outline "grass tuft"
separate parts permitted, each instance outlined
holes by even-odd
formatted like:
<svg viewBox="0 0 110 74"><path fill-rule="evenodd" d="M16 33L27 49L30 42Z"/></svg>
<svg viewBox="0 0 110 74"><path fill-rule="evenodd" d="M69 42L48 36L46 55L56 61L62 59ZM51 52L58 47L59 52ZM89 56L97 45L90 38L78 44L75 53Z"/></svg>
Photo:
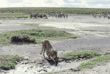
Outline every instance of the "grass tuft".
<svg viewBox="0 0 110 74"><path fill-rule="evenodd" d="M105 34L110 34L110 33L106 33L108 32L104 33Z"/></svg>
<svg viewBox="0 0 110 74"><path fill-rule="evenodd" d="M19 62L21 58L20 56L14 55L0 55L0 68L5 70L14 69L15 67L15 63L16 65L18 61Z"/></svg>
<svg viewBox="0 0 110 74"><path fill-rule="evenodd" d="M95 51L83 50L85 51L80 51L67 53L66 54L63 58L62 56L61 59L69 60L76 59L91 58L95 56L99 56L100 54L100 53Z"/></svg>
<svg viewBox="0 0 110 74"><path fill-rule="evenodd" d="M61 40L66 38L75 37L80 37L73 34L68 33L63 31L52 30L46 29L31 29L29 30L24 30L16 31L12 31L1 34L0 35L0 46L6 45L10 43L11 43L11 38L14 36L22 35L21 36L23 35L28 36L30 40L31 40L35 39L35 43L42 43L40 42L44 39L53 40Z"/></svg>
<svg viewBox="0 0 110 74"><path fill-rule="evenodd" d="M95 59L93 59L86 63L83 63L78 67L83 69L86 68L92 68L96 65L105 61L110 60L110 55L105 55L103 56L98 57Z"/></svg>

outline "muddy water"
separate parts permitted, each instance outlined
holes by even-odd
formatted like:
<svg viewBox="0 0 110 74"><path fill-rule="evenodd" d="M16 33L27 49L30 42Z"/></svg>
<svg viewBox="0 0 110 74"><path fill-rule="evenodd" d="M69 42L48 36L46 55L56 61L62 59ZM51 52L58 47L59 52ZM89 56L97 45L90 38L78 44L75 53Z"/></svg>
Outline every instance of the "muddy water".
<svg viewBox="0 0 110 74"><path fill-rule="evenodd" d="M76 69L80 64L88 61L89 60L85 60L81 61L83 60L79 60L67 61L68 62L63 61L59 62L58 66L55 66L55 63L52 61L50 61L50 62L42 57L42 55L38 58L39 57L35 58L34 56L33 60L31 57L29 60L29 57L25 58L24 60L20 62L16 65L15 69L14 69L7 71L1 71L1 73L0 74L38 74L50 72L56 72L70 69L73 68L71 69ZM59 55L57 56L64 56L62 55L60 54L64 54L71 51L59 51L58 53Z"/></svg>
<svg viewBox="0 0 110 74"><path fill-rule="evenodd" d="M47 62L46 65L40 64L35 65L37 64L33 63L35 64L30 63L32 64L27 64L19 63L17 66L16 64L16 68L7 72L7 74L38 74L50 72L56 72L70 69L73 68L71 69L76 69L80 64L88 61L89 60L84 60L86 61L69 61L68 63L64 62L64 61L59 63L58 66L48 64Z"/></svg>

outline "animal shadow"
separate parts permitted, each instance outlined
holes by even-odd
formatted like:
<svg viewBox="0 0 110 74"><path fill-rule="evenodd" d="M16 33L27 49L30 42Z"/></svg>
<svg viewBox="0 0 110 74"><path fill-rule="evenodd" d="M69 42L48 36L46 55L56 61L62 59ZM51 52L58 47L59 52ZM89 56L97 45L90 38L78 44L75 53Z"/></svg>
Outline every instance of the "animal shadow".
<svg viewBox="0 0 110 74"><path fill-rule="evenodd" d="M50 65L55 65L56 67L56 62L55 61L51 59L52 60L48 60L47 58L45 58L48 62Z"/></svg>

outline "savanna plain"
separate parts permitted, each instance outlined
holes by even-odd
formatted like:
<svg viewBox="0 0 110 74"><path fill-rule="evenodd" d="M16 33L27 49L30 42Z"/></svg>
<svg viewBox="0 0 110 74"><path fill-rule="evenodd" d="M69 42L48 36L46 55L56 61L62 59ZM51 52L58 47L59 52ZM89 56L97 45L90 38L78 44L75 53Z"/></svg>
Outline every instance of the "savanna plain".
<svg viewBox="0 0 110 74"><path fill-rule="evenodd" d="M13 18L11 17L6 18L7 13L1 13L0 24L0 70L0 74L110 74L110 70L109 72L110 66L110 54L109 56L110 49L110 45L109 47L110 41L110 19L102 17L100 19L99 17L95 18L91 15L85 14L74 14L67 12L69 14L67 18L61 17L63 18L48 17L48 19L43 18L24 18L24 16L19 18L17 18L20 15L16 14L17 16ZM54 65L53 61L48 60L43 58L43 55L39 55L42 48L42 44L41 43L43 39L48 39L53 47L54 48L56 49L60 58L59 61L58 66ZM17 42L11 42L11 38L12 36L16 36L18 35L22 37L22 35L28 36L30 40L35 38L35 43ZM26 17L27 17L31 16L28 14L26 14ZM15 16L14 12L13 11L13 16Z"/></svg>

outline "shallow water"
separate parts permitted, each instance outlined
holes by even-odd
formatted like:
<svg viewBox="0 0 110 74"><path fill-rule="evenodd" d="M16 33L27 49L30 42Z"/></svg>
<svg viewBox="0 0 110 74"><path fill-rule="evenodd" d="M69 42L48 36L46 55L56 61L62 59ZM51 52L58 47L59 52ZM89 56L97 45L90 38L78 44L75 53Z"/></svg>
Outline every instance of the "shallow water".
<svg viewBox="0 0 110 74"><path fill-rule="evenodd" d="M50 72L56 72L64 70L67 70L73 68L71 69L76 69L81 63L86 62L88 61L86 60L84 61L78 61L80 62L74 61L70 61L69 63L63 62L61 62L57 65L59 66L50 65L46 65L42 66L40 65L26 64L20 64L16 65L16 68L12 70L8 71L8 73L6 74L36 74Z"/></svg>

